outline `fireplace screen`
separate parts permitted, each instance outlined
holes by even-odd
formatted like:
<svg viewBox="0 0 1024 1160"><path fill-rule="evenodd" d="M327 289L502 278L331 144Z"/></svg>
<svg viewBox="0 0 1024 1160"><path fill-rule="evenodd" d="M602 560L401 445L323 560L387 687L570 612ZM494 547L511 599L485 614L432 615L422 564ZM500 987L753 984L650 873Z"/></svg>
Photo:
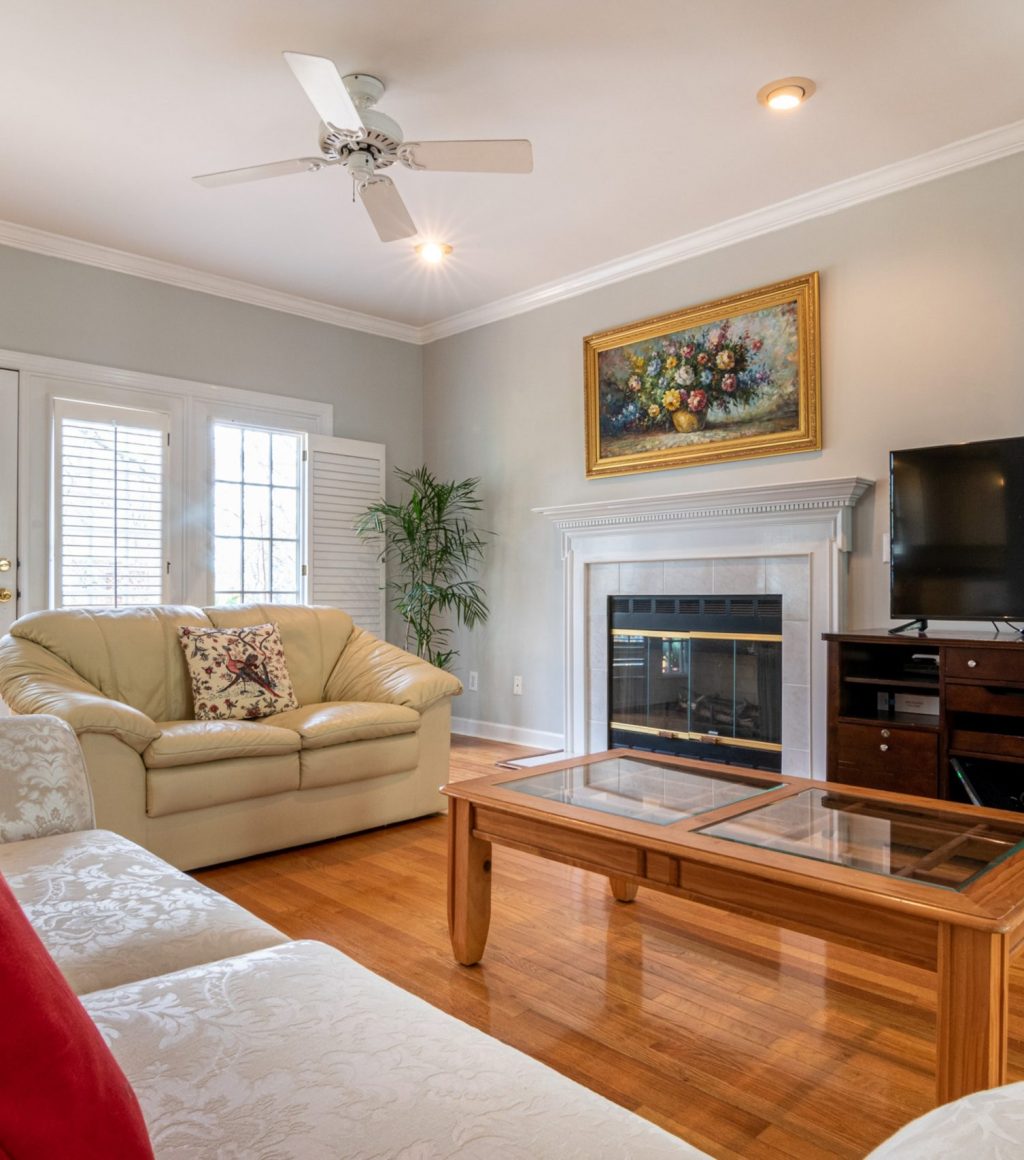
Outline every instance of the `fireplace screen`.
<svg viewBox="0 0 1024 1160"><path fill-rule="evenodd" d="M631 597L609 598L609 746L673 753L777 770L781 759L781 596L693 597Z"/></svg>

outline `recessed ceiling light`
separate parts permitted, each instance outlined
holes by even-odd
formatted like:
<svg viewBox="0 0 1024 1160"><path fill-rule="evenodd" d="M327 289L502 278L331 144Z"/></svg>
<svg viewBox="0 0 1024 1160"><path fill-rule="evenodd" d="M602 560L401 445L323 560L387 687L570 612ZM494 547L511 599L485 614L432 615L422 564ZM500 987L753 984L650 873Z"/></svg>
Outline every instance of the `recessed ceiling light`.
<svg viewBox="0 0 1024 1160"><path fill-rule="evenodd" d="M771 82L760 89L757 95L758 102L776 111L792 110L807 100L815 93L816 85L812 80L802 77L788 77Z"/></svg>
<svg viewBox="0 0 1024 1160"><path fill-rule="evenodd" d="M440 264L452 253L453 247L449 244L434 242L419 243L415 248L415 252L422 261L431 264Z"/></svg>

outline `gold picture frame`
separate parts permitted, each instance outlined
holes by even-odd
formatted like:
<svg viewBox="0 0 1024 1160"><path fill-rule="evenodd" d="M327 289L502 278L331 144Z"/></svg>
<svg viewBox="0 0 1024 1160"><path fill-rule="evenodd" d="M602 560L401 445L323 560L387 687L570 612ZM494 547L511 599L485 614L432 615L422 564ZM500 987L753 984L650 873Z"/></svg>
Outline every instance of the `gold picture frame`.
<svg viewBox="0 0 1024 1160"><path fill-rule="evenodd" d="M817 450L821 448L821 407L818 273L814 272L750 291L598 333L584 338L586 476L594 478Z"/></svg>

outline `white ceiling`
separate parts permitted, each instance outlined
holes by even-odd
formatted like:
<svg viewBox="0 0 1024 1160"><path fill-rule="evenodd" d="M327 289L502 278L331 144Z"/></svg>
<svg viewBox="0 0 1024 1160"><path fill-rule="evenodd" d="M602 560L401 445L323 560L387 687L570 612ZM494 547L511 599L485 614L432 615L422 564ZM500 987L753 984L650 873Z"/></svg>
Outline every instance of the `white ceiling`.
<svg viewBox="0 0 1024 1160"><path fill-rule="evenodd" d="M0 0L0 219L421 328L840 180L1024 119L1024 0L334 0ZM378 74L388 86L379 108L400 122L408 138L530 137L536 170L528 176L396 172L396 182L422 234L450 242L456 249L445 269L428 269L414 259L409 241L381 245L340 168L209 191L189 180L195 174L316 153L317 118L281 56L283 49L330 56L342 71ZM808 105L789 115L770 114L754 98L766 81L793 74L812 77L819 89Z"/></svg>

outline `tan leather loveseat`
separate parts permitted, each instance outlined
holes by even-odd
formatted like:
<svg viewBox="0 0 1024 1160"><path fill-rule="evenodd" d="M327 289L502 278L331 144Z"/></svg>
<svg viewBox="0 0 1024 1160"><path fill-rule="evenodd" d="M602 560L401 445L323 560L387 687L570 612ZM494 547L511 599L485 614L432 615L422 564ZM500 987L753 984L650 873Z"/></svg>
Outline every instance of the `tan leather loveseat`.
<svg viewBox="0 0 1024 1160"><path fill-rule="evenodd" d="M84 751L95 800L97 824L128 837L181 868L193 868L429 814L444 808L438 788L448 779L451 697L462 690L458 679L356 627L346 613L329 607L249 605L227 608L165 606L91 610L69 609L33 613L20 619L0 642L0 696L14 713L50 713L72 725ZM182 626L234 628L268 622L278 624L299 708L254 721L194 721L191 685L177 630Z"/></svg>

